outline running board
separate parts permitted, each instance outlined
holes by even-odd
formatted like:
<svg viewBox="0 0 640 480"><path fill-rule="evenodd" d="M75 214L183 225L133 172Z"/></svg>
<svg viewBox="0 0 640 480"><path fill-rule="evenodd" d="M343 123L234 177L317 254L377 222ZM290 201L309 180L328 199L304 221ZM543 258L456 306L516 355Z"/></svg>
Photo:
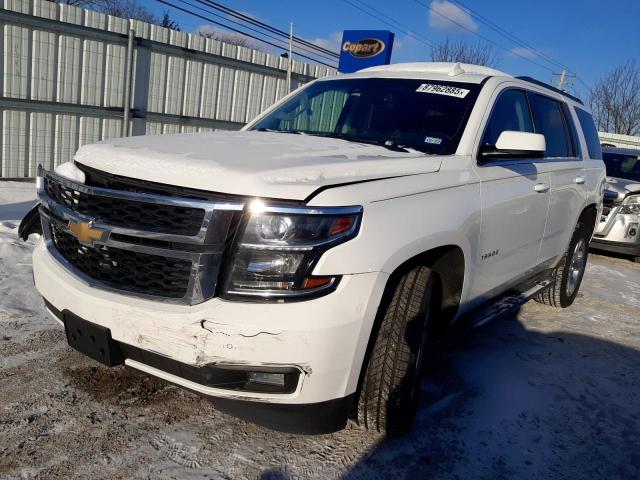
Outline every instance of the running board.
<svg viewBox="0 0 640 480"><path fill-rule="evenodd" d="M537 283L527 290L522 292L515 292L498 297L485 308L471 314L471 327L476 328L481 327L490 321L513 312L539 293L552 286L556 282L553 280L545 280Z"/></svg>

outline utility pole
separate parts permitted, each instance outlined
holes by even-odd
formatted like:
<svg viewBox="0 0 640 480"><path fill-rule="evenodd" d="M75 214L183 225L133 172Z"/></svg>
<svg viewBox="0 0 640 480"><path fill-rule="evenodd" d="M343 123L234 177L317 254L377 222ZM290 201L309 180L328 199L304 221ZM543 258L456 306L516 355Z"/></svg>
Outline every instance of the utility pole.
<svg viewBox="0 0 640 480"><path fill-rule="evenodd" d="M563 84L564 84L567 73L568 72L564 69L563 69L560 75L557 86L558 89L562 90Z"/></svg>
<svg viewBox="0 0 640 480"><path fill-rule="evenodd" d="M128 34L127 48L126 53L125 76L125 87L123 105L123 117L121 135L123 137L129 136L130 105L131 99L132 74L133 72L132 64L133 56L133 47L135 36L134 28L130 28Z"/></svg>
<svg viewBox="0 0 640 480"><path fill-rule="evenodd" d="M292 82L292 61L293 63L292 54L293 32L293 21L290 24L289 46L288 55L288 64L286 84L287 84L287 94L291 92Z"/></svg>
<svg viewBox="0 0 640 480"><path fill-rule="evenodd" d="M557 88L564 91L563 87L568 77L569 78L574 78L575 76L565 69L563 69L560 74L556 73L553 73L553 75L559 75L559 78L557 84Z"/></svg>

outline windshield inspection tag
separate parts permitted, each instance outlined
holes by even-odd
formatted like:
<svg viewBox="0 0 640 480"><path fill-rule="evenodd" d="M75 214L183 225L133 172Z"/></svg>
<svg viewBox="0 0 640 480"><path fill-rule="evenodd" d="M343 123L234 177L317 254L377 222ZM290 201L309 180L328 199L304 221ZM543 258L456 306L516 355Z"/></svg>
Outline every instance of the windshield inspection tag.
<svg viewBox="0 0 640 480"><path fill-rule="evenodd" d="M431 84L422 84L417 88L416 92L425 93L430 93L434 94L450 96L458 98L465 98L470 90L451 86Z"/></svg>
<svg viewBox="0 0 640 480"><path fill-rule="evenodd" d="M442 138L432 137L428 137L428 136L424 139L424 143L436 145L441 145L442 143Z"/></svg>

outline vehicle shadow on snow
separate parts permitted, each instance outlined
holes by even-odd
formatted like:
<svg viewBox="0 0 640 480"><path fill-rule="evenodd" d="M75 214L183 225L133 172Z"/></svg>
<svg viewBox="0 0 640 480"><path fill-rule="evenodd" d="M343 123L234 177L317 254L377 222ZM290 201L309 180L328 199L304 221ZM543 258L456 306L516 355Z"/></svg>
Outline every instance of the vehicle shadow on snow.
<svg viewBox="0 0 640 480"><path fill-rule="evenodd" d="M28 211L35 205L36 201L27 201L25 202L14 203L8 204L0 205L0 221L6 221L10 220L19 225L19 221L14 221L17 219L21 219L27 211Z"/></svg>
<svg viewBox="0 0 640 480"><path fill-rule="evenodd" d="M560 332L543 333L525 329L515 313L496 320L480 329L458 333L439 342L431 351L423 386L420 406L413 429L403 438L383 440L345 475L344 479L387 478L391 476L405 478L640 478L640 401L640 351L604 340L580 334ZM558 315L559 311L537 306L527 312L527 317L548 324L550 315Z"/></svg>

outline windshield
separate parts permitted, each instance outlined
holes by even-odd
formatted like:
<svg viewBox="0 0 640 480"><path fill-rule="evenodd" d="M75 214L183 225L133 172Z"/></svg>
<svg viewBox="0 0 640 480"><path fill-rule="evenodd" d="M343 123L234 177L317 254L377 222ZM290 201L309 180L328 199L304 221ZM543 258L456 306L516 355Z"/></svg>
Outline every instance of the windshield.
<svg viewBox="0 0 640 480"><path fill-rule="evenodd" d="M304 89L253 126L252 130L287 132L340 138L349 141L377 144L400 151L412 149L431 154L454 154L456 149L481 85L452 82L440 82L428 80L393 79L334 79L317 82Z"/></svg>
<svg viewBox="0 0 640 480"><path fill-rule="evenodd" d="M636 181L640 181L640 151L638 155L632 154L628 154L603 152L603 159L606 165L607 175L613 177Z"/></svg>

